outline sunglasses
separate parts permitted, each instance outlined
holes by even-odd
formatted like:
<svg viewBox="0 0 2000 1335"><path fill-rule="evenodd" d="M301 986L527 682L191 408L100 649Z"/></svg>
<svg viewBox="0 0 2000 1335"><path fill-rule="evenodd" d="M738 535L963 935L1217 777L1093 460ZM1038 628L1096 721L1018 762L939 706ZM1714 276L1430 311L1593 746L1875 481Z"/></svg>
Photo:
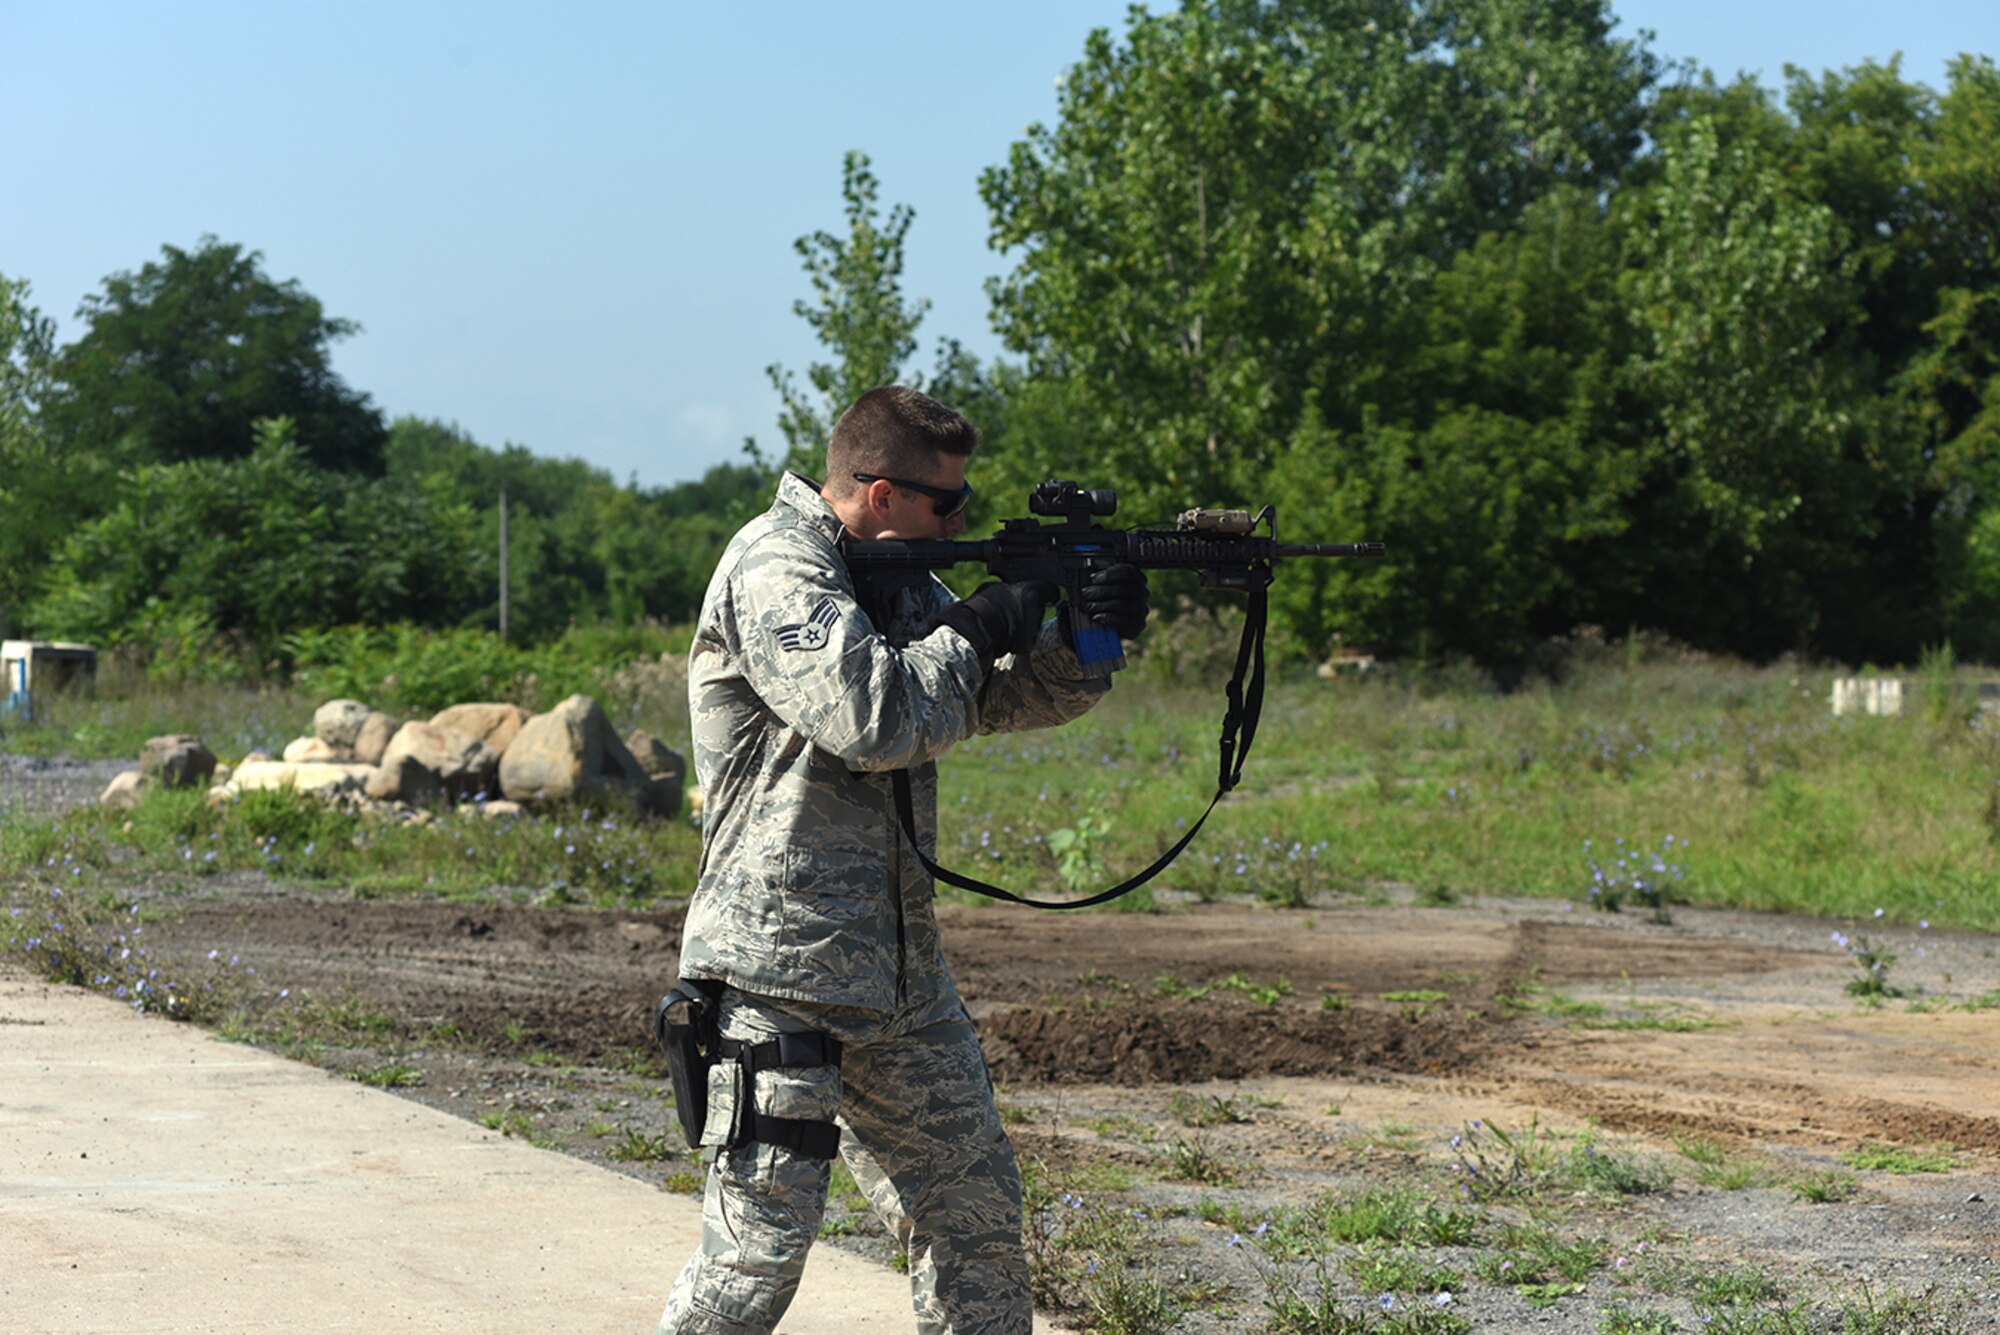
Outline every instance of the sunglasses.
<svg viewBox="0 0 2000 1335"><path fill-rule="evenodd" d="M955 491L913 481L855 471L852 476L854 480L865 484L877 481L885 481L896 487L916 492L930 498L935 502L934 511L937 516L949 518L958 514L966 508L974 494L974 488L968 483Z"/></svg>

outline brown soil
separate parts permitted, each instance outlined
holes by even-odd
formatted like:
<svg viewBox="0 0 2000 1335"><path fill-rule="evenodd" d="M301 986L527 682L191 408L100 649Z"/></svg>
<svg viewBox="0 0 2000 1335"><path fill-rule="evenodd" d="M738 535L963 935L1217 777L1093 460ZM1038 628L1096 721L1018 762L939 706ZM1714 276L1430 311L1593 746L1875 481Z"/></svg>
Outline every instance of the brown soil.
<svg viewBox="0 0 2000 1335"><path fill-rule="evenodd" d="M1836 923L1681 909L1672 925L1570 912L1543 900L1440 906L1346 904L1303 911L1201 904L1162 914L1057 915L1002 908L946 908L944 936L1023 1152L1060 1173L1090 1161L1159 1171L1166 1145L1190 1136L1235 1168L1245 1208L1269 1208L1385 1169L1441 1174L1450 1135L1473 1121L1609 1133L1687 1171L1672 1138L1698 1136L1775 1166L1768 1190L1728 1192L1683 1187L1619 1227L1667 1229L1686 1264L1750 1259L1827 1292L1869 1277L1966 1296L1992 1290L2000 1223L2000 1011L1976 1002L2000 984L1994 939L1924 931L1876 932L1902 955L1892 978L1909 995L1872 1010L1844 991L1858 971L1828 938ZM682 914L312 897L247 884L218 899L185 899L146 931L155 957L225 951L255 962L260 991L354 1002L396 1018L400 1041L354 1040L318 1055L350 1070L398 1060L422 1072L409 1094L468 1117L511 1115L538 1140L606 1163L608 1130L672 1136L645 1030L652 1002L672 979ZM1794 1201L1778 1179L1834 1166L1833 1154L1865 1145L1932 1146L1956 1146L1956 1170L1925 1180L1864 1173L1863 1204L1841 1215ZM1189 1317L1188 1331L1260 1330L1258 1278L1204 1231L1239 1317ZM1596 1330L1593 1307L1551 1322L1501 1289L1475 1329ZM1230 1114L1191 1130L1190 1097ZM656 1180L679 1162L613 1164ZM433 1027L449 1024L460 1038L440 1045Z"/></svg>
<svg viewBox="0 0 2000 1335"><path fill-rule="evenodd" d="M2000 1011L1864 1009L1841 991L1853 970L1831 945L1806 946L1800 923L1684 910L1674 926L1562 916L1543 903L1479 908L1347 907L1308 913L1212 905L1164 915L1067 917L998 909L943 910L954 973L981 1030L996 1079L1006 1085L1176 1085L1270 1077L1426 1077L1467 1094L1567 1112L1615 1128L1826 1144L1874 1141L2000 1151ZM606 912L433 902L257 898L194 901L149 932L155 951L191 953L219 946L258 962L263 979L321 997L356 997L418 1029L449 1022L475 1044L533 1049L583 1066L624 1060L646 1045L650 1005L673 977L682 911ZM1926 992L1974 996L2000 980L1986 941L1927 935ZM1551 996L1604 998L1620 1028L1575 1028L1507 1001ZM1290 988L1268 1005L1228 981ZM1446 999L1383 1000L1383 994L1427 992ZM1747 925L1770 939L1742 940Z"/></svg>

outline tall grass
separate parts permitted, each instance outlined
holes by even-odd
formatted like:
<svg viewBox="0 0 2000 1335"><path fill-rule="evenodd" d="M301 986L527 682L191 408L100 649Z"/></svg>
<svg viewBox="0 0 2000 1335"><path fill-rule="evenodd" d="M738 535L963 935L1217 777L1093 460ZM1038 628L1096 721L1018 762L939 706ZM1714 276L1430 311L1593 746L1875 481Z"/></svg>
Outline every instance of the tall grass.
<svg viewBox="0 0 2000 1335"><path fill-rule="evenodd" d="M1328 684L1308 676L1273 683L1243 783L1159 884L1203 897L1251 895L1284 905L1401 885L1439 902L1482 892L1588 899L1593 867L1627 850L1636 877L1667 839L1680 873L1665 890L1673 902L1780 910L2000 931L2000 725L1975 709L1976 668L1928 661L1918 705L1897 718L1830 716L1831 671L1784 665L1761 669L1685 656L1629 663L1611 656L1595 666L1504 695L1465 675L1421 674ZM1021 891L1062 895L1085 866L1109 883L1144 867L1200 816L1216 786L1221 675L1129 671L1097 711L1059 730L969 738L942 762L939 845L944 862ZM142 683L54 706L39 724L0 737L0 748L130 755L153 732L200 731L225 759L304 731L316 700L297 691L194 686L175 693ZM698 836L686 823L619 830L615 877L599 867L587 897L684 894ZM516 886L577 885L557 864L561 844L519 826L505 840L458 829L449 886L462 894L481 875ZM684 688L672 655L602 676L614 718L685 746ZM364 838L367 866L344 860L324 872L416 889L439 870L418 844L454 836L438 832ZM625 884L625 859L647 851L672 872ZM233 847L226 811L198 837Z"/></svg>

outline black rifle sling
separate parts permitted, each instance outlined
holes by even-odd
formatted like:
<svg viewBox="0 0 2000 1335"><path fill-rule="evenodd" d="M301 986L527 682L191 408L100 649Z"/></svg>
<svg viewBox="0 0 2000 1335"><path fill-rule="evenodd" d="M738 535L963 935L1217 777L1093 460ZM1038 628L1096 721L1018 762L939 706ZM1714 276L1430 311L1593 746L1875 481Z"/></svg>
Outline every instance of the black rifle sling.
<svg viewBox="0 0 2000 1335"><path fill-rule="evenodd" d="M1116 886L1079 900L1053 901L1028 898L941 866L925 853L915 827L913 800L908 770L893 771L892 778L897 810L905 838L926 870L937 880L988 897L1046 910L1078 910L1113 900L1147 883L1167 867L1193 839L1221 799L1239 783L1261 713L1265 679L1264 642L1267 617L1266 587L1260 586L1249 590L1249 604L1235 670L1227 689L1228 704L1220 740L1219 789L1199 819L1170 849L1143 871Z"/></svg>

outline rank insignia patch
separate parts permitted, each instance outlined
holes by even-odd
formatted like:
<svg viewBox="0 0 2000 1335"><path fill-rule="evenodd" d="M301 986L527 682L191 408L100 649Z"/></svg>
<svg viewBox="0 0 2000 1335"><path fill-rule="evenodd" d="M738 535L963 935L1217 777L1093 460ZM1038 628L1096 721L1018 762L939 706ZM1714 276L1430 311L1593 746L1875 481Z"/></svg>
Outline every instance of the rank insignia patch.
<svg viewBox="0 0 2000 1335"><path fill-rule="evenodd" d="M782 625L776 633L780 646L789 651L801 650L806 651L820 649L831 641L831 628L838 619L838 613L833 600L830 596L822 599L805 623Z"/></svg>

